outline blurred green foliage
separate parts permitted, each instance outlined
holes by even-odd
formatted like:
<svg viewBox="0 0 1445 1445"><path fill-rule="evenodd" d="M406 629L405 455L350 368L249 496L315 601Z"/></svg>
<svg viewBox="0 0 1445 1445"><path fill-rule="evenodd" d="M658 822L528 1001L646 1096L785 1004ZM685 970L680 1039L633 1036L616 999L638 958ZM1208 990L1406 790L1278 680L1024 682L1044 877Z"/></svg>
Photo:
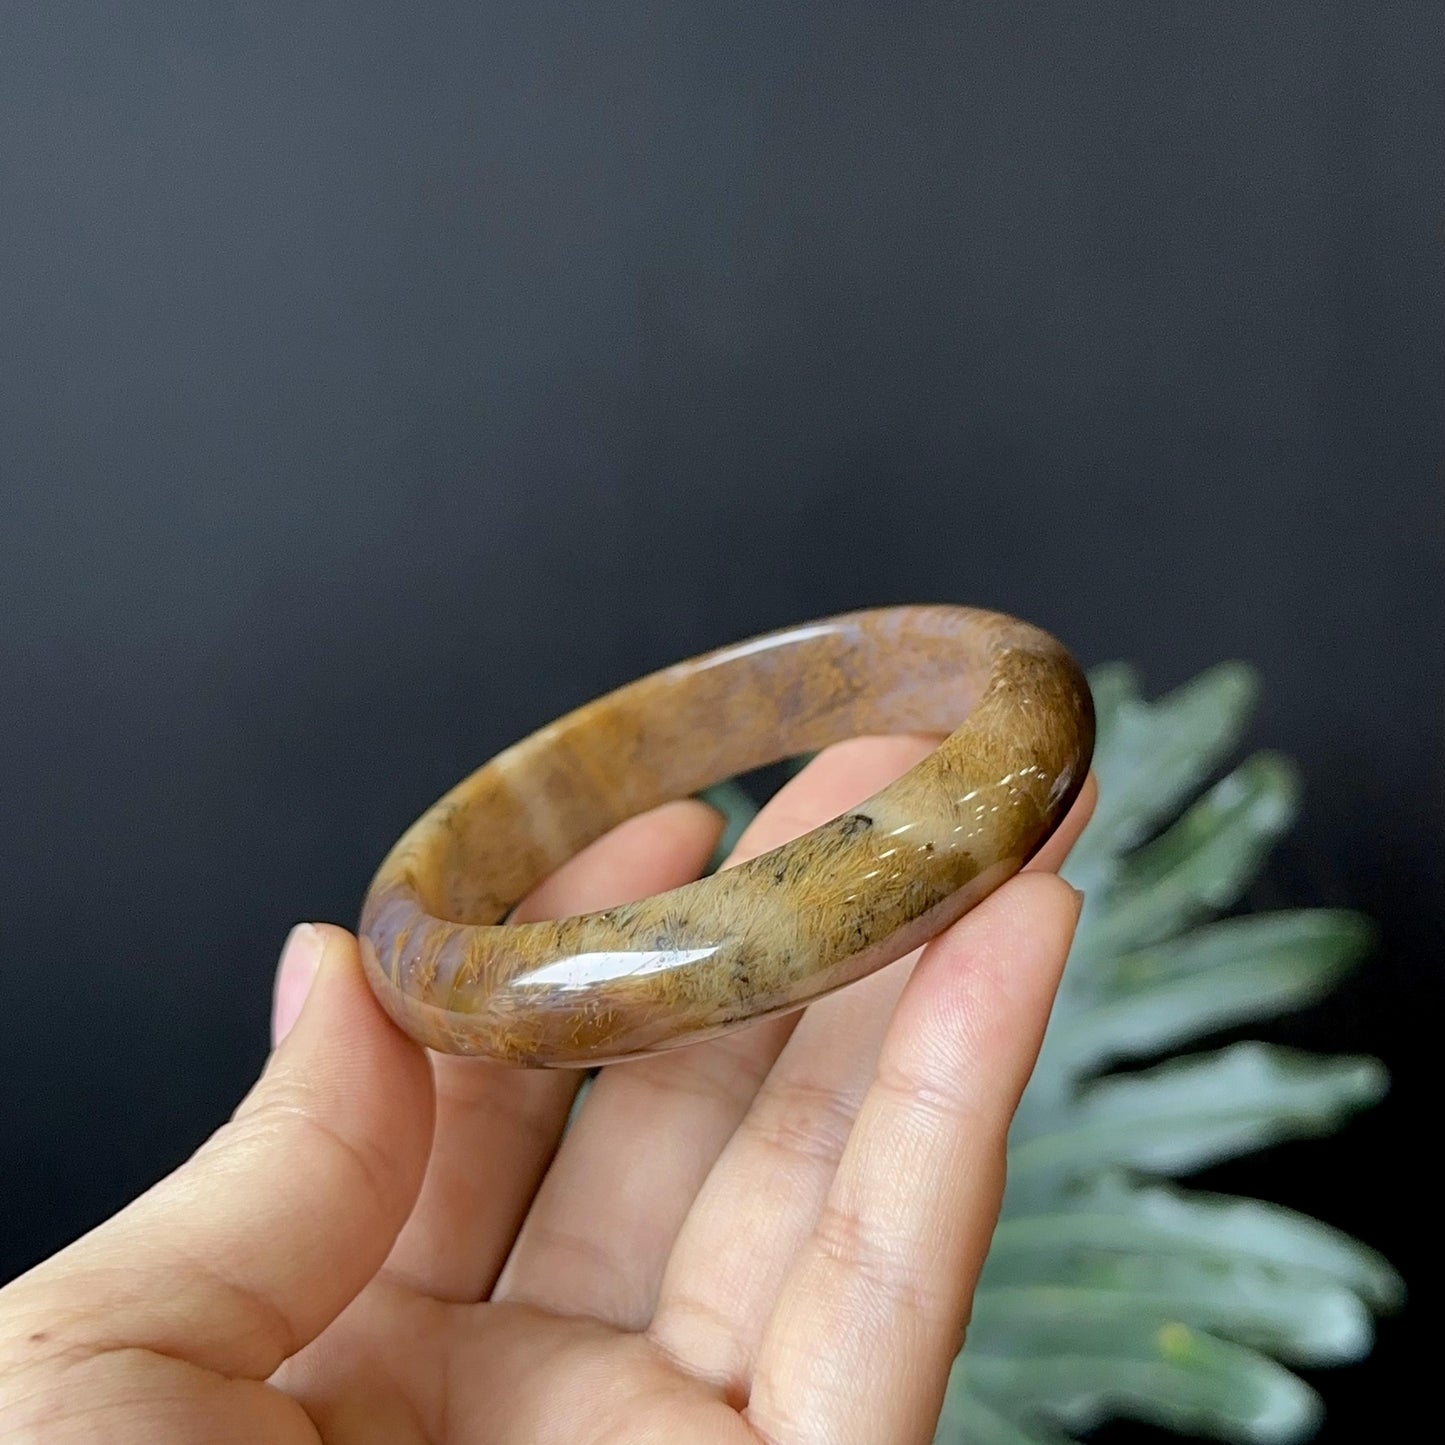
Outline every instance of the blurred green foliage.
<svg viewBox="0 0 1445 1445"><path fill-rule="evenodd" d="M1238 746L1259 691L1251 668L1223 664L1156 702L1143 700L1133 670L1119 663L1094 671L1100 804L1064 871L1087 901L1045 1045L1011 1133L1008 1194L937 1433L937 1445L1056 1445L1114 1416L1235 1443L1308 1440L1322 1417L1318 1395L1288 1368L1354 1362L1372 1348L1374 1315L1398 1306L1404 1292L1397 1274L1377 1253L1311 1218L1261 1201L1211 1195L1160 1182L1289 1138L1324 1134L1383 1095L1388 1080L1374 1059L1317 1056L1254 1041L1183 1055L1170 1052L1212 1034L1314 1002L1372 950L1375 930L1361 915L1331 909L1230 916L1296 814L1298 783L1288 759L1261 751L1218 777ZM705 795L729 817L721 857L757 808L738 783L725 783Z"/></svg>

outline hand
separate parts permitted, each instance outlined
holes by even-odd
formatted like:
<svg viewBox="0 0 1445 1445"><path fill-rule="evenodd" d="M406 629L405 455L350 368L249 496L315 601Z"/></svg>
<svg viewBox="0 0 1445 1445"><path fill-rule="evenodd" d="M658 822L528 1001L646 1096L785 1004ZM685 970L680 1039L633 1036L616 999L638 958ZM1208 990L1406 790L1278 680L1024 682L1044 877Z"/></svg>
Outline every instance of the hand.
<svg viewBox="0 0 1445 1445"><path fill-rule="evenodd" d="M1077 895L1052 875L1091 807L1092 787L1038 861L920 953L800 1013L712 1042L602 1071L563 1138L580 1078L428 1055L394 1028L370 996L350 934L304 925L289 940L278 980L274 1055L237 1114L183 1167L100 1228L0 1292L0 1421L5 1439L32 1442L387 1445L435 1442L883 1445L930 1440L1001 1199L1006 1131L1036 1054L1077 915ZM683 801L624 824L563 867L518 910L524 918L602 908L687 881L701 871L718 834L713 810ZM831 748L779 793L753 824L736 856L755 855L853 806L921 757L929 742L875 737Z"/></svg>

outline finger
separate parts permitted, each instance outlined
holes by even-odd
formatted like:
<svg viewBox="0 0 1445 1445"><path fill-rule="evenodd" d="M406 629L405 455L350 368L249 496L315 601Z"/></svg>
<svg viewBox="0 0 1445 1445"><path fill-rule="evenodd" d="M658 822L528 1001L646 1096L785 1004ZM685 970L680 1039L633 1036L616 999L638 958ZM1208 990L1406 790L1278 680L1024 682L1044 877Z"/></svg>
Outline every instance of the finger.
<svg viewBox="0 0 1445 1445"><path fill-rule="evenodd" d="M703 1186L669 1258L649 1334L680 1364L736 1400L745 1399L764 1331L790 1265L816 1221L876 1065L896 1005L918 957L917 953L808 1009ZM1091 815L1097 791L1091 779L1065 821L1029 866L1035 872L1056 869Z"/></svg>
<svg viewBox="0 0 1445 1445"><path fill-rule="evenodd" d="M895 1012L876 1071L820 1213L790 1270L764 1335L746 1414L760 1434L779 1445L827 1440L832 1445L930 1440L1001 1200L1007 1130L1040 1044L1078 914L1079 896L1051 874L1033 873L1014 879L926 949Z"/></svg>
<svg viewBox="0 0 1445 1445"><path fill-rule="evenodd" d="M795 1013L722 1038L603 1071L548 1174L497 1288L496 1296L559 1312L588 1315L625 1328L641 1328L651 1317L662 1272L679 1229L702 1182L799 1019ZM937 746L932 739L896 737L856 739L827 749L776 794L745 832L730 863L765 852L832 818L887 784Z"/></svg>
<svg viewBox="0 0 1445 1445"><path fill-rule="evenodd" d="M193 1158L116 1217L10 1286L6 1302L29 1314L48 1349L91 1353L141 1349L237 1377L263 1379L324 1329L376 1273L416 1198L431 1138L432 1103L425 1055L386 1019L365 980L354 938L338 928L301 925L287 943L287 973L315 973L299 1017L236 1115Z"/></svg>
<svg viewBox="0 0 1445 1445"><path fill-rule="evenodd" d="M457 1301L482 1299L490 1291L565 1126L567 1115L584 1074L573 1070L519 1070L466 1058L432 1055L438 1109L433 1148L420 1198L388 1261L387 1274L435 1297ZM623 823L558 869L514 910L516 922L590 911L630 901L695 879L705 866L722 828L722 820L714 809L691 800L671 803Z"/></svg>

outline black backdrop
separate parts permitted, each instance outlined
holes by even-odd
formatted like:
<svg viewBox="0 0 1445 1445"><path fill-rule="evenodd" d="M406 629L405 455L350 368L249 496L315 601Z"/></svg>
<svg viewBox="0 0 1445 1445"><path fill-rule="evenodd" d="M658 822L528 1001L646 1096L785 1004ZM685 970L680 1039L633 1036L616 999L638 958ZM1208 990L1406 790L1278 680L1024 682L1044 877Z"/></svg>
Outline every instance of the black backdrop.
<svg viewBox="0 0 1445 1445"><path fill-rule="evenodd" d="M1226 655L1254 659L1269 687L1253 741L1291 750L1305 767L1308 809L1273 873L1286 900L1360 904L1384 922L1384 951L1338 1000L1274 1032L1306 1046L1379 1052L1398 1080L1391 1102L1334 1143L1297 1146L1222 1172L1226 1183L1308 1208L1386 1248L1410 1276L1416 1301L1367 1367L1328 1378L1333 1440L1374 1436L1369 1422L1415 1389L1413 1359L1440 1307L1424 1189L1441 1005L1442 826L1439 157L1438 4L636 3L20 4L0 7L0 1057L1 1278L58 1246L186 1154L229 1110L262 1061L273 954L295 918L351 919L369 871L401 826L463 771L560 710L649 667L763 627L859 604L914 599L969 600L1021 612L1060 632L1089 661L1127 655L1159 690Z"/></svg>

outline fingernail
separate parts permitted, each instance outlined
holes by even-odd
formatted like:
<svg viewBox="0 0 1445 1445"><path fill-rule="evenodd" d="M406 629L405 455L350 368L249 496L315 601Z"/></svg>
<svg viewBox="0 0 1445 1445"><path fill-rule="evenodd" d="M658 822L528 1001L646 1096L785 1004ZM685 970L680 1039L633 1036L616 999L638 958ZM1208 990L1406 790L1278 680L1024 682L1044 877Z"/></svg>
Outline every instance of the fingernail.
<svg viewBox="0 0 1445 1445"><path fill-rule="evenodd" d="M273 1048L279 1045L295 1024L318 970L323 944L322 936L316 928L307 922L292 929L283 947L274 986L271 1032Z"/></svg>

